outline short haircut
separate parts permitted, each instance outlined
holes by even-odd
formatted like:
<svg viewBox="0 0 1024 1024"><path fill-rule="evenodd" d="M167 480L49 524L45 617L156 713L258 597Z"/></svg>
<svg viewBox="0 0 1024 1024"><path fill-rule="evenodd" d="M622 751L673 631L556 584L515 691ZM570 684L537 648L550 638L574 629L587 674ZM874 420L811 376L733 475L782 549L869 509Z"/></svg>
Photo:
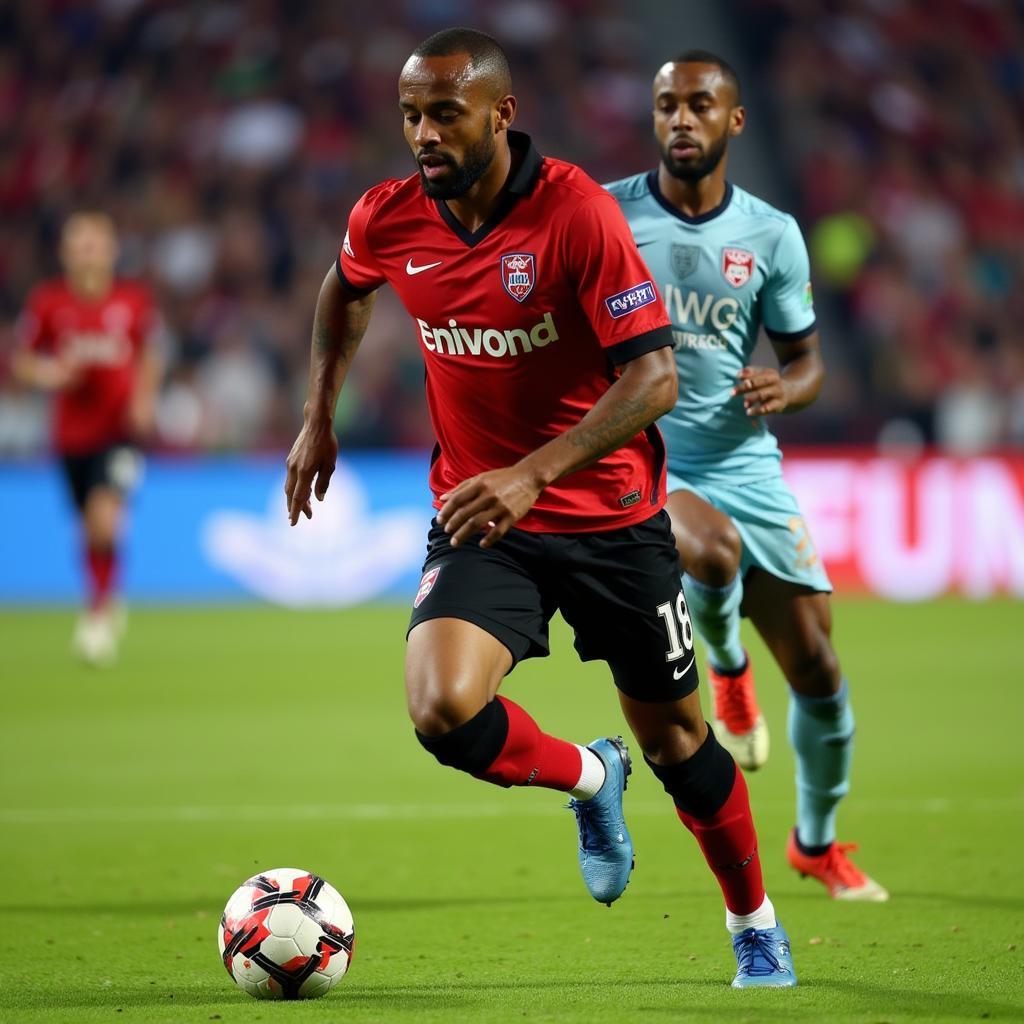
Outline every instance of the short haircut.
<svg viewBox="0 0 1024 1024"><path fill-rule="evenodd" d="M730 83L734 90L737 104L741 103L741 88L739 78L734 68L723 58L709 51L698 49L691 49L674 58L672 63L701 63L714 65L718 67L723 77Z"/></svg>
<svg viewBox="0 0 1024 1024"><path fill-rule="evenodd" d="M493 85L497 96L507 95L511 90L511 71L507 55L500 45L491 36L479 31L463 27L453 27L436 32L418 45L412 55L420 58L451 56L468 54L475 75L489 79Z"/></svg>

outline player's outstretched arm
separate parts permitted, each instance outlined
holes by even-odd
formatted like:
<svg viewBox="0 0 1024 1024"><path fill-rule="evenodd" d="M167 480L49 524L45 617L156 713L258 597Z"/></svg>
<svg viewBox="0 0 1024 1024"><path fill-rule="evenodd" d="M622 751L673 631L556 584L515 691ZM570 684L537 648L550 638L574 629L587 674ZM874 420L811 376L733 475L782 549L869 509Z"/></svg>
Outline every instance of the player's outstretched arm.
<svg viewBox="0 0 1024 1024"><path fill-rule="evenodd" d="M325 277L317 302L312 333L310 371L307 398L304 408L304 423L286 461L287 471L285 491L290 523L294 526L301 513L312 519L311 494L314 483L317 500L323 500L336 464L338 444L333 427L333 416L338 397L352 360L367 328L376 297L375 291L363 296L353 296L344 289L333 267Z"/></svg>
<svg viewBox="0 0 1024 1024"><path fill-rule="evenodd" d="M749 366L742 369L737 376L737 383L732 392L733 397L742 397L746 414L753 418L768 414L797 412L815 402L826 374L817 331L797 341L772 342L779 364L779 368Z"/></svg>
<svg viewBox="0 0 1024 1024"><path fill-rule="evenodd" d="M622 365L619 377L579 423L507 468L486 472L466 480L441 498L445 502L436 519L451 536L454 547L481 531L487 531L480 546L491 547L532 507L544 487L620 448L674 406L677 395L676 357L669 346L644 354Z"/></svg>
<svg viewBox="0 0 1024 1024"><path fill-rule="evenodd" d="M16 351L12 359L12 374L17 381L26 386L47 391L59 391L73 385L78 377L77 369L72 363L54 356L42 354L26 350Z"/></svg>

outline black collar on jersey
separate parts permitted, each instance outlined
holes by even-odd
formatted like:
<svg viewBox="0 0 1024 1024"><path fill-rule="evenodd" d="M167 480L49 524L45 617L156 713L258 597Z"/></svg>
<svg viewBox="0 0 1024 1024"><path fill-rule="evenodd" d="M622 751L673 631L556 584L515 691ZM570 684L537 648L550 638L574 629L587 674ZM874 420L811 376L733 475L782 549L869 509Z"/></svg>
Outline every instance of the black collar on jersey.
<svg viewBox="0 0 1024 1024"><path fill-rule="evenodd" d="M508 130L508 143L511 149L523 153L519 166L508 181L497 207L489 218L475 231L471 232L455 217L444 200L434 200L440 216L452 230L466 245L473 247L489 235L508 214L520 197L531 193L540 176L543 158L533 145L530 136L521 132Z"/></svg>
<svg viewBox="0 0 1024 1024"><path fill-rule="evenodd" d="M651 194L660 205L668 212L685 223L693 225L702 224L715 218L724 212L730 204L733 193L733 187L730 182L725 181L725 191L721 203L711 210L697 216L689 216L668 200L661 191L658 181L658 169L648 172L647 181Z"/></svg>

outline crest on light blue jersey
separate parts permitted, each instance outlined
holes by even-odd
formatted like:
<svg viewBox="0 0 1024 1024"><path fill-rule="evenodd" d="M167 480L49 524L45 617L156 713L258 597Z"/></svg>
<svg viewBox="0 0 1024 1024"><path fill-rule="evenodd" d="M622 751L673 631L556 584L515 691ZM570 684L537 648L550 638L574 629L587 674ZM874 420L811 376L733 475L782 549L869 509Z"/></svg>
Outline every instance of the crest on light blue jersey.
<svg viewBox="0 0 1024 1024"><path fill-rule="evenodd" d="M672 243L670 256L672 268L677 278L682 279L692 274L699 264L700 250L699 246Z"/></svg>

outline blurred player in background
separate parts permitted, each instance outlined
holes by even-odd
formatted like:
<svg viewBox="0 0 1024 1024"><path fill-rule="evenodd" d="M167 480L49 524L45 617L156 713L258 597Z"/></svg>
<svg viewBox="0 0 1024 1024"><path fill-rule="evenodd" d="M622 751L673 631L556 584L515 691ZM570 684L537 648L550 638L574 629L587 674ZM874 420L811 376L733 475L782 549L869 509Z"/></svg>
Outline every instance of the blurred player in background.
<svg viewBox="0 0 1024 1024"><path fill-rule="evenodd" d="M680 389L675 409L659 422L668 446L668 505L683 570L686 596L697 629L708 648L717 727L740 765L754 770L768 758L768 735L757 705L750 659L740 643L740 615L749 615L790 684L789 735L797 761L797 820L786 851L792 867L823 882L835 899L882 901L889 894L848 859L851 846L835 842L836 806L848 790L854 725L848 689L831 642L830 584L793 495L782 479L780 450L763 417L799 411L815 400L825 377L811 295L807 249L794 219L725 180L729 139L741 133L745 118L737 75L725 61L705 51L691 51L662 66L654 81L654 127L662 158L658 169L607 186L620 202L642 254L656 277L673 324ZM775 351L780 368L747 365L762 323Z"/></svg>
<svg viewBox="0 0 1024 1024"><path fill-rule="evenodd" d="M125 497L138 479L141 465L136 445L152 431L161 364L154 342L155 316L150 294L140 283L116 280L117 238L113 220L102 212L86 211L71 215L63 228L59 250L65 276L38 285L29 296L18 326L18 347L12 367L19 381L54 394L54 442L81 525L88 601L73 634L73 648L86 661L97 666L114 660L124 624L124 610L117 598Z"/></svg>
<svg viewBox="0 0 1024 1024"><path fill-rule="evenodd" d="M580 871L593 898L611 904L626 886L634 859L621 801L631 763L622 741L600 738L586 747L546 734L523 708L497 691L517 661L548 654L548 622L558 608L574 630L579 656L609 663L623 710L650 766L672 798L721 885L738 963L735 987L795 985L788 940L765 893L744 778L701 715L693 645L663 493L663 445L652 422L676 401L676 375L668 319L615 201L575 166L539 156L528 136L509 130L516 111L506 55L491 38L469 29L441 31L416 48L399 77L399 105L419 173L371 188L354 207L336 267L325 278L316 308L305 422L289 457L286 490L290 521L312 516L311 493L323 499L338 456L332 418L342 383L366 328L379 286L390 282L414 319L426 366L426 397L438 441L429 478L437 511L408 634L406 697L418 740L439 762L500 786L537 786L568 792L578 821Z"/></svg>

